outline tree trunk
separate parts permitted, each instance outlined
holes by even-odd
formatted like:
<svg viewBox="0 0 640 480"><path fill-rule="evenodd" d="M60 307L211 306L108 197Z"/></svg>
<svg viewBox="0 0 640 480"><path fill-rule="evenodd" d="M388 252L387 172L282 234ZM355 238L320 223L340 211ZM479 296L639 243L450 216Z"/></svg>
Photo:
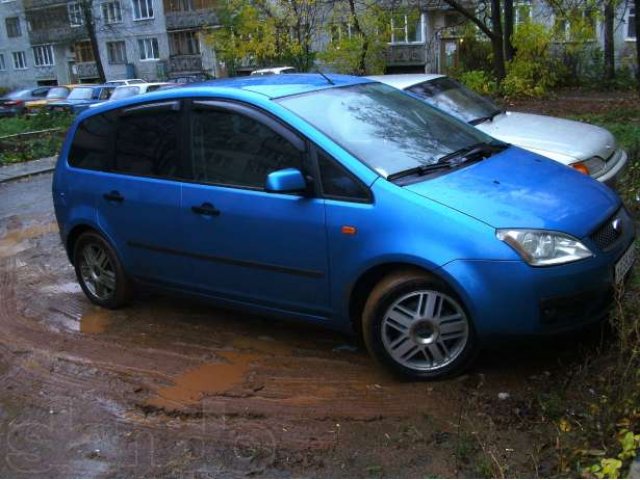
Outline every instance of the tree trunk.
<svg viewBox="0 0 640 480"><path fill-rule="evenodd" d="M364 75L367 73L366 62L366 58L368 51L369 45L369 41L367 37L361 28L357 14L355 4L355 0L348 0L350 12L352 17L354 29L355 33L362 39L361 51L359 56L358 65L354 73L358 75Z"/></svg>
<svg viewBox="0 0 640 480"><path fill-rule="evenodd" d="M604 7L604 74L605 80L612 80L615 76L615 60L614 37L614 27L615 13L614 0L606 0Z"/></svg>
<svg viewBox="0 0 640 480"><path fill-rule="evenodd" d="M101 59L95 27L95 20L93 16L93 0L86 0L81 5L83 13L85 26L92 48L98 76L101 83L106 83L106 78L103 66Z"/></svg>
<svg viewBox="0 0 640 480"><path fill-rule="evenodd" d="M504 0L504 42L505 60L510 62L513 58L514 54L514 49L512 43L512 38L514 27L514 17L513 0Z"/></svg>
<svg viewBox="0 0 640 480"><path fill-rule="evenodd" d="M637 85L638 91L640 94L640 7L640 0L635 0L635 26L636 38L635 42L636 50L636 71Z"/></svg>
<svg viewBox="0 0 640 480"><path fill-rule="evenodd" d="M493 34L491 38L494 61L494 69L496 77L500 84L505 77L506 73L504 49L503 34L501 16L501 4L500 0L491 0L491 12L492 32Z"/></svg>

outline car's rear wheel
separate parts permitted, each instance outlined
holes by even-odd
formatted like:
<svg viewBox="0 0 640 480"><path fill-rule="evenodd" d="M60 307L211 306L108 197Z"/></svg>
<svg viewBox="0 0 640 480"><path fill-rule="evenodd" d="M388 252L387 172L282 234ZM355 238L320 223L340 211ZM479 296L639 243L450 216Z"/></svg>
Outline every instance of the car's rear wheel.
<svg viewBox="0 0 640 480"><path fill-rule="evenodd" d="M474 357L477 350L477 340L471 320L457 296L440 280L421 271L407 270L393 273L381 281L372 291L365 305L363 316L363 331L365 343L372 356L395 372L412 378L435 379L458 374L463 371Z"/></svg>
<svg viewBox="0 0 640 480"><path fill-rule="evenodd" d="M132 292L132 286L115 251L103 237L94 232L85 232L76 240L73 257L76 275L82 289L91 302L106 308L117 308L123 305L130 299Z"/></svg>

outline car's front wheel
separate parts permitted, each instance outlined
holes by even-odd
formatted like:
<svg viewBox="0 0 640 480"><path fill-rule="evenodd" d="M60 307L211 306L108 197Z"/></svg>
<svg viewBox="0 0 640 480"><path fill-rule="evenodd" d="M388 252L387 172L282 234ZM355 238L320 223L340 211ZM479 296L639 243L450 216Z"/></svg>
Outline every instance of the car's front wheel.
<svg viewBox="0 0 640 480"><path fill-rule="evenodd" d="M131 284L115 251L107 241L96 232L85 232L80 236L75 244L73 256L76 275L82 289L91 302L106 308L117 308L125 304L130 298L132 290Z"/></svg>
<svg viewBox="0 0 640 480"><path fill-rule="evenodd" d="M363 316L363 333L366 346L373 357L397 373L413 378L434 379L458 374L471 362L477 349L476 335L471 321L460 300L442 281L426 273L416 270L397 271L386 277L373 289L365 305Z"/></svg>

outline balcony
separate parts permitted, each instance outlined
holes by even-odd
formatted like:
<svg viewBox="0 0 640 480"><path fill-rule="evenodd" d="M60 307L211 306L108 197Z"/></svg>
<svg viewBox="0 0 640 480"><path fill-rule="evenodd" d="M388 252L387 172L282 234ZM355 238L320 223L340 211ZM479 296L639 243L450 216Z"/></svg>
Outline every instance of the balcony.
<svg viewBox="0 0 640 480"><path fill-rule="evenodd" d="M36 8L37 10L44 7L55 6L63 5L66 9L66 4L67 4L66 0L23 0L24 9L27 10Z"/></svg>
<svg viewBox="0 0 640 480"><path fill-rule="evenodd" d="M85 39L87 36L85 29L81 27L77 28L72 28L68 25L65 27L53 27L45 29L32 31L29 32L29 36L30 40L33 45L53 43L57 44L66 42L73 43L77 41Z"/></svg>
<svg viewBox="0 0 640 480"><path fill-rule="evenodd" d="M194 28L213 26L218 25L218 21L216 13L210 9L203 9L185 12L173 12L169 11L165 12L166 30L176 30Z"/></svg>
<svg viewBox="0 0 640 480"><path fill-rule="evenodd" d="M387 66L401 66L424 65L426 62L426 50L424 44L395 44L389 46L387 52Z"/></svg>
<svg viewBox="0 0 640 480"><path fill-rule="evenodd" d="M192 55L175 55L170 57L169 62L169 74L181 74L198 73L203 72L203 66L201 54L194 54Z"/></svg>

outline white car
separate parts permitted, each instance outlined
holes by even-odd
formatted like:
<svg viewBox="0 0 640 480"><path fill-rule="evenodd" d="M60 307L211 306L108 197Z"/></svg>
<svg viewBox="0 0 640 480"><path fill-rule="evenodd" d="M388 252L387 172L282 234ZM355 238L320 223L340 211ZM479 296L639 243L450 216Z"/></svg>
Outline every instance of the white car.
<svg viewBox="0 0 640 480"><path fill-rule="evenodd" d="M611 186L615 184L627 162L627 153L617 146L614 136L605 129L584 123L542 115L505 111L496 106L491 100L477 94L449 77L433 74L402 74L398 75L370 76L369 78L411 93L427 103L472 125L495 138L552 159L590 175L594 178Z"/></svg>
<svg viewBox="0 0 640 480"><path fill-rule="evenodd" d="M104 83L107 85L112 85L114 86L129 85L147 83L146 80L140 79L121 79L117 80L111 80Z"/></svg>
<svg viewBox="0 0 640 480"><path fill-rule="evenodd" d="M282 74L297 73L294 67L287 66L283 67L278 67L261 69L252 71L250 75L254 76L277 75Z"/></svg>
<svg viewBox="0 0 640 480"><path fill-rule="evenodd" d="M145 83L129 85L123 85L116 87L116 88L110 98L110 100L118 100L148 93L159 89L162 87L169 85L176 86L170 83L162 82L156 82L154 83Z"/></svg>

